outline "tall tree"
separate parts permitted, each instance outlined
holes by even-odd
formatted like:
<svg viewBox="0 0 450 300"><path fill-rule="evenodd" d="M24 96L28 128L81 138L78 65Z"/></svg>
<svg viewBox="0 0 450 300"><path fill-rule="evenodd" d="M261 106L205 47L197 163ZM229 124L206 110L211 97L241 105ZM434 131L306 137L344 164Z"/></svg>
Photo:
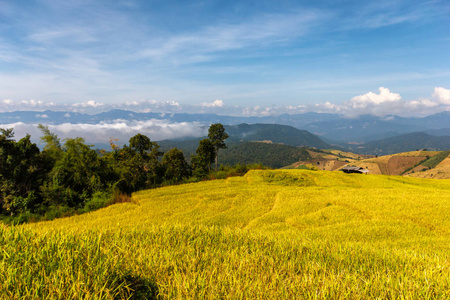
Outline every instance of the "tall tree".
<svg viewBox="0 0 450 300"><path fill-rule="evenodd" d="M209 173L211 165L215 160L215 149L213 143L208 139L204 139L199 142L199 145L196 151L196 155L192 156L192 161L193 175L199 178L203 178Z"/></svg>
<svg viewBox="0 0 450 300"><path fill-rule="evenodd" d="M41 158L39 148L33 143L31 143L29 134L18 142L16 142L12 139L14 135L12 129L1 129L0 140L0 210L12 215L18 213L32 210L40 201L39 192L39 186L45 174L42 169L43 164Z"/></svg>
<svg viewBox="0 0 450 300"><path fill-rule="evenodd" d="M213 145L215 150L215 168L216 172L218 169L218 153L220 149L226 149L227 147L225 143L225 141L229 136L225 131L225 129L223 125L219 123L215 123L217 124L213 124L209 127L208 136L209 139Z"/></svg>
<svg viewBox="0 0 450 300"><path fill-rule="evenodd" d="M125 146L119 150L116 149L111 157L111 163L120 177L115 186L122 192L129 194L135 191L160 183L164 174L158 159L163 153L159 150L159 146L156 142L152 142L146 135L138 134L130 138L129 142L129 146Z"/></svg>
<svg viewBox="0 0 450 300"><path fill-rule="evenodd" d="M177 182L181 181L184 178L190 176L190 171L189 166L185 160L184 156L182 151L176 148L172 148L172 149L165 153L162 159L162 163L165 169L165 174L164 176L166 180L173 180Z"/></svg>

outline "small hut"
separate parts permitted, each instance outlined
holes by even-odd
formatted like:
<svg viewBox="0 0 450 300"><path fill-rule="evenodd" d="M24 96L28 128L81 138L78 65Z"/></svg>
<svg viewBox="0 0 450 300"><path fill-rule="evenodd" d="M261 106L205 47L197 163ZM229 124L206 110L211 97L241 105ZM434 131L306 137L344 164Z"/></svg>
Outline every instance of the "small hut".
<svg viewBox="0 0 450 300"><path fill-rule="evenodd" d="M339 170L342 171L346 173L354 173L365 174L369 173L369 170L365 169L361 167L349 166L347 166Z"/></svg>

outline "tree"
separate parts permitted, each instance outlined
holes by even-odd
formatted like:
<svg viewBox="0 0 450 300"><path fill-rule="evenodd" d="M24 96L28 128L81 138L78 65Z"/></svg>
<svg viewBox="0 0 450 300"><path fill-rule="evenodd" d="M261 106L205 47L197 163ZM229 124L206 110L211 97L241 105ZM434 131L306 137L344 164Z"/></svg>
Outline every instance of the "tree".
<svg viewBox="0 0 450 300"><path fill-rule="evenodd" d="M156 142L152 142L147 136L141 134L137 134L129 139L129 146L124 146L121 150L115 149L115 150L110 157L111 164L114 168L115 171L120 177L115 185L120 191L129 194L135 191L160 183L164 174L158 159L163 153L159 150L159 146Z"/></svg>
<svg viewBox="0 0 450 300"><path fill-rule="evenodd" d="M166 180L173 180L177 182L181 181L184 178L189 176L190 174L189 166L185 160L184 156L182 151L176 148L172 148L172 149L165 153L162 159L162 163L165 168L165 174L164 176Z"/></svg>
<svg viewBox="0 0 450 300"><path fill-rule="evenodd" d="M33 143L31 143L29 134L16 143L13 139L14 134L12 129L0 129L1 134L0 137L0 213L3 209L8 213L12 215L18 213L32 210L41 200L39 188L41 181L44 177L43 164L40 154L39 148Z"/></svg>
<svg viewBox="0 0 450 300"><path fill-rule="evenodd" d="M208 139L204 139L199 142L199 146L196 151L196 155L192 156L192 165L194 176L201 178L205 177L209 173L210 169L212 163L214 163L215 157L215 149L213 143Z"/></svg>
<svg viewBox="0 0 450 300"><path fill-rule="evenodd" d="M82 207L85 203L91 199L92 195L96 192L104 191L106 186L106 173L107 167L103 160L100 160L96 152L86 144L83 138L78 137L73 139L66 139L60 157L55 163L48 180L47 184L43 189L48 204L60 204L72 207Z"/></svg>
<svg viewBox="0 0 450 300"><path fill-rule="evenodd" d="M213 124L209 127L208 136L209 139L213 145L215 150L215 168L216 172L218 169L218 153L220 149L226 149L227 147L225 143L225 141L229 136L225 131L225 129L223 125L219 123L215 123L217 124Z"/></svg>
<svg viewBox="0 0 450 300"><path fill-rule="evenodd" d="M137 134L129 139L129 147L133 150L140 154L141 156L145 154L146 152L151 150L153 146L153 144L147 136L141 134Z"/></svg>

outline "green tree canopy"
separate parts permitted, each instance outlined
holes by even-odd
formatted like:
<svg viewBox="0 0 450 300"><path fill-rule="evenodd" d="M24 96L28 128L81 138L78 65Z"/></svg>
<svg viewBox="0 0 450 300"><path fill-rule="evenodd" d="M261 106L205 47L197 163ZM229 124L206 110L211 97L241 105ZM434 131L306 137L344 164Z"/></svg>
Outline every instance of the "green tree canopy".
<svg viewBox="0 0 450 300"><path fill-rule="evenodd" d="M177 182L181 181L184 178L190 176L190 171L189 166L185 160L184 156L182 151L176 148L172 148L172 149L165 153L162 159L162 163L165 169L165 173L164 177L168 180L173 180Z"/></svg>
<svg viewBox="0 0 450 300"><path fill-rule="evenodd" d="M215 123L217 124L213 124L209 127L208 136L209 139L213 145L215 149L215 166L216 172L218 169L218 153L220 149L225 149L226 147L225 141L229 136L225 131L225 129L223 125L219 123Z"/></svg>
<svg viewBox="0 0 450 300"><path fill-rule="evenodd" d="M208 139L204 139L199 142L199 145L196 151L196 154L192 156L192 165L194 176L201 178L205 177L209 173L211 164L214 163L215 157L215 149L213 143Z"/></svg>

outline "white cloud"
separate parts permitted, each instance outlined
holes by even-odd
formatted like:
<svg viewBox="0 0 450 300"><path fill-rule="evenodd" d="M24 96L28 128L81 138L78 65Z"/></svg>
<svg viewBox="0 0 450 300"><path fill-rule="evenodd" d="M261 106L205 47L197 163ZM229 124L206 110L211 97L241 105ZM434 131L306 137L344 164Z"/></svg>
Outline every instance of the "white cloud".
<svg viewBox="0 0 450 300"><path fill-rule="evenodd" d="M314 111L321 113L337 113L341 111L342 107L338 105L332 103L328 101L327 102L318 104L315 105L316 110Z"/></svg>
<svg viewBox="0 0 450 300"><path fill-rule="evenodd" d="M357 116L363 114L370 114L378 116L394 115L405 116L423 116L439 112L446 109L445 105L450 105L450 90L440 87L435 88L431 99L423 98L409 101L403 100L400 94L391 92L388 88L380 87L379 89L380 93L378 94L371 92L362 95L356 96L341 105L341 112L348 116Z"/></svg>
<svg viewBox="0 0 450 300"><path fill-rule="evenodd" d="M187 137L199 137L207 135L207 127L197 122L190 122L174 123L167 120L161 120L154 119L143 121L134 121L116 120L112 122L96 124L76 124L66 123L55 125L48 125L50 131L56 134L62 139L68 138L83 137L87 143L108 143L110 137L118 138L121 145L128 143L129 138L139 133L146 135L152 140L155 141L166 139L173 139ZM37 142L42 133L37 129L37 124L26 124L18 121L18 123L0 124L0 128L14 128L15 137L17 140L23 137L28 133L31 135L33 140Z"/></svg>
<svg viewBox="0 0 450 300"><path fill-rule="evenodd" d="M288 14L262 14L238 23L221 24L205 27L193 33L182 34L165 37L153 42L158 47L148 47L135 54L135 58L143 58L152 59L157 61L163 59L166 63L169 56L169 62L177 64L195 63L209 61L213 58L214 53L225 51L242 49L247 47L262 46L278 44L291 40L303 35L321 19L325 17L325 12L318 13L312 10L304 10L300 12L296 12Z"/></svg>
<svg viewBox="0 0 450 300"><path fill-rule="evenodd" d="M210 103L204 102L200 104L203 107L222 107L224 106L224 102L221 100L216 100Z"/></svg>
<svg viewBox="0 0 450 300"><path fill-rule="evenodd" d="M413 100L411 101L406 103L406 106L414 110L419 110L423 108L431 108L439 106L439 103L436 102L426 98L424 99Z"/></svg>
<svg viewBox="0 0 450 300"><path fill-rule="evenodd" d="M92 100L81 103L76 103L71 106L76 107L81 107L85 108L89 107L93 107L95 108L100 107L105 105L104 103L100 103Z"/></svg>
<svg viewBox="0 0 450 300"><path fill-rule="evenodd" d="M450 90L442 87L435 87L434 90L434 92L432 96L434 98L441 104L446 105L450 105Z"/></svg>
<svg viewBox="0 0 450 300"><path fill-rule="evenodd" d="M45 119L49 117L47 114L36 114L36 117L40 118L44 118Z"/></svg>
<svg viewBox="0 0 450 300"><path fill-rule="evenodd" d="M378 94L371 92L361 95L353 97L349 102L352 107L357 109L360 108L364 108L368 106L375 105L382 105L388 103L393 104L391 103L397 102L401 100L400 94L390 92L389 88L380 87L379 89L380 93Z"/></svg>

